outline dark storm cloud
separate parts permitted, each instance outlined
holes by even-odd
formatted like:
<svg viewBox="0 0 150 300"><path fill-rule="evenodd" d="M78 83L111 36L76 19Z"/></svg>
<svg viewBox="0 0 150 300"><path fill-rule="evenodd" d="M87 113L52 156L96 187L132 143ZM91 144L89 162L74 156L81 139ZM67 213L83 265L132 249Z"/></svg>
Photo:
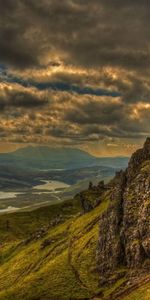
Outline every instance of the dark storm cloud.
<svg viewBox="0 0 150 300"><path fill-rule="evenodd" d="M130 120L128 120L128 124L126 124L127 118L127 117L122 120L121 119L118 126L114 126L107 128L107 126L103 128L103 127L96 125L88 125L83 128L83 132L84 136L90 137L88 136L93 136L93 140L95 137L95 140L104 137L118 138L122 139L127 138L139 138L150 135L149 134L149 129L147 128L145 128L145 124L139 124L139 122L130 122Z"/></svg>
<svg viewBox="0 0 150 300"><path fill-rule="evenodd" d="M81 1L59 1L51 2L44 1L38 6L35 1L25 1L31 7L35 17L37 17L40 22L48 25L49 27L49 32L54 29L56 34L54 35L50 32L48 37L49 41L53 43L58 51L65 51L68 55L71 63L74 63L88 66L101 65L122 66L128 68L147 68L150 62L149 53L149 44L148 40L149 36L149 31L148 27L149 23L149 15L148 10L150 6L148 2L138 1L131 4L132 0L126 4L122 0L118 1L86 1L86 3Z"/></svg>
<svg viewBox="0 0 150 300"><path fill-rule="evenodd" d="M0 1L0 12L1 16L0 35L1 44L0 55L0 59L4 62L14 64L15 66L26 67L40 64L40 58L45 55L49 55L49 61L51 61L51 56L56 53L61 56L65 55L65 61L68 63L90 66L103 66L108 65L125 67L131 69L135 69L148 68L150 62L149 49L149 31L150 3L147 1L125 1L121 0L107 1L70 1L50 1L44 0L40 1L31 0L17 1L17 0Z"/></svg>
<svg viewBox="0 0 150 300"><path fill-rule="evenodd" d="M130 105L126 105L126 103L122 101L114 101L112 97L111 102L110 99L106 97L102 99L104 100L98 99L100 100L92 99L88 101L83 101L66 112L63 119L80 126L82 135L86 137L87 136L97 139L100 137L111 137L126 138L124 137L133 138L138 138L149 135L149 123L150 105L140 104L131 103Z"/></svg>
<svg viewBox="0 0 150 300"><path fill-rule="evenodd" d="M28 16L25 11L21 1L14 0L9 0L5 1L1 0L0 3L0 45L1 43L0 52L0 59L3 63L7 64L11 64L18 67L22 67L32 66L38 63L37 57L40 49L40 44L34 55L33 51L37 45L36 36L33 32L32 37L29 34L29 29L31 29L31 24L32 20Z"/></svg>
<svg viewBox="0 0 150 300"><path fill-rule="evenodd" d="M44 106L49 103L48 102L46 95L40 95L32 90L23 90L19 88L10 88L7 86L3 87L3 89L0 89L0 110L2 111L5 109L13 107L20 108L27 108L25 109L35 108L40 106Z"/></svg>
<svg viewBox="0 0 150 300"><path fill-rule="evenodd" d="M117 91L110 90L97 88L89 87L91 86L82 87L78 85L74 85L66 82L61 81L56 82L54 81L50 82L46 82L38 83L40 82L31 81L15 77L7 77L6 80L11 83L16 83L20 84L24 87L34 87L41 91L49 89L57 91L64 91L76 93L80 95L85 95L83 94L92 95L114 97L118 97L122 95Z"/></svg>
<svg viewBox="0 0 150 300"><path fill-rule="evenodd" d="M80 124L104 124L108 125L113 123L116 124L122 119L123 115L123 104L116 102L109 102L109 98L105 98L105 102L98 101L100 102L90 101L89 101L85 103L84 102L79 104L75 108L71 108L70 111L68 110L65 115L65 119L71 122L72 122Z"/></svg>
<svg viewBox="0 0 150 300"><path fill-rule="evenodd" d="M84 141L92 141L106 138L144 137L149 134L150 90L149 70L150 60L150 0L144 0L61 0L43 0L39 1L33 0L0 0L0 81L2 82L0 90L0 111L3 118L0 122L2 137L8 136L8 140L28 142L48 142L49 137L74 144ZM32 117L29 111L32 107Z"/></svg>
<svg viewBox="0 0 150 300"><path fill-rule="evenodd" d="M22 92L22 91L12 95L14 94L10 94L8 98L9 104L13 106L20 107L30 108L35 107L42 106L48 103L48 100L46 98L42 99L35 95L33 95L27 92Z"/></svg>
<svg viewBox="0 0 150 300"><path fill-rule="evenodd" d="M127 76L128 82L123 82L121 76L121 74L119 79L112 80L112 79L106 77L105 76L104 81L107 87L108 86L112 84L119 92L120 90L120 96L122 96L122 99L126 105L127 105L131 103L146 102L146 103L150 102L150 87L149 78L140 78L139 76L133 75L128 74Z"/></svg>
<svg viewBox="0 0 150 300"><path fill-rule="evenodd" d="M148 81L144 80L143 81L138 78L132 78L131 85L125 90L124 91L123 95L123 99L125 103L136 103L141 101L142 102L150 102L150 86Z"/></svg>

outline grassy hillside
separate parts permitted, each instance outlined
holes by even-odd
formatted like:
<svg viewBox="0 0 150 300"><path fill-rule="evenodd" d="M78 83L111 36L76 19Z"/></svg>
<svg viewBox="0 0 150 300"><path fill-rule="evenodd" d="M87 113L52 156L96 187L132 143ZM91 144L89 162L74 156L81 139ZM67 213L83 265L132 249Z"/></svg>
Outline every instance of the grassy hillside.
<svg viewBox="0 0 150 300"><path fill-rule="evenodd" d="M1 217L0 222L1 245L0 256L0 299L70 299L83 299L92 295L99 291L98 282L98 275L95 270L96 266L95 256L96 248L96 243L98 236L98 222L100 214L107 208L109 201L109 195L105 194L102 204L87 214L83 215L77 198L74 202L69 202L54 206L50 208L43 208L39 210L28 213L17 213ZM61 221L58 214L61 210Z"/></svg>
<svg viewBox="0 0 150 300"><path fill-rule="evenodd" d="M30 234L32 234L40 229L44 227L50 227L52 220L54 220L60 216L61 216L61 220L59 220L59 223L62 223L70 218L80 212L81 209L80 204L78 200L73 200L75 201L70 201L64 202L54 205L47 207L43 207L36 210L24 212L17 212L12 214L2 215L0 217L0 231L1 243L5 243L16 240L19 241L23 239L28 238Z"/></svg>
<svg viewBox="0 0 150 300"><path fill-rule="evenodd" d="M148 284L141 286L143 287L138 288L134 291L132 292L127 296L122 299L127 300L149 300L150 298L150 283L146 283Z"/></svg>
<svg viewBox="0 0 150 300"><path fill-rule="evenodd" d="M100 216L108 207L110 200L110 191L104 193L101 204L88 213L83 214L78 197L76 199L48 207L41 208L35 211L10 214L1 216L0 221L0 234L1 238L0 255L0 300L49 300L90 299L94 297L98 297L103 293L104 299L111 299L111 294L121 286L125 286L126 277L122 276L116 283L109 286L99 287L99 277L96 262L96 254L99 226L99 220ZM140 298L135 298L134 294L125 299L127 300L142 299ZM125 269L117 271L125 273ZM140 296L141 291L137 291ZM144 300L149 299L145 296Z"/></svg>

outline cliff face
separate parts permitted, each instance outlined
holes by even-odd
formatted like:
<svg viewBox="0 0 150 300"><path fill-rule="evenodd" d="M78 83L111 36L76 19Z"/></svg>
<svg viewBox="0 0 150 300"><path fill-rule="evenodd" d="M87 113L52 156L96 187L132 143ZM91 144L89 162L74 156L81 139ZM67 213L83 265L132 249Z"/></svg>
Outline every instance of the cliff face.
<svg viewBox="0 0 150 300"><path fill-rule="evenodd" d="M97 257L98 269L100 273L100 277L101 281L108 280L117 269L117 277L122 267L127 267L129 270L134 269L150 270L150 138L148 138L145 143L143 148L135 152L132 156L126 171L118 173L114 179L110 184L109 188L111 197L109 206L107 211L101 216L100 221L99 241L98 242Z"/></svg>

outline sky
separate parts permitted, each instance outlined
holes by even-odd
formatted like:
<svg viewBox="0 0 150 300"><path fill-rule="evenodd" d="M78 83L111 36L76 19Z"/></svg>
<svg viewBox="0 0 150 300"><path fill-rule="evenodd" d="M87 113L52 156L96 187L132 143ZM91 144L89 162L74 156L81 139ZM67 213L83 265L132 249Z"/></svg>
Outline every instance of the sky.
<svg viewBox="0 0 150 300"><path fill-rule="evenodd" d="M12 151L18 148L28 145L47 145L53 147L73 147L83 149L97 156L108 156L129 155L143 144L146 137L150 135L150 4L149 0L57 0L0 0L0 152Z"/></svg>

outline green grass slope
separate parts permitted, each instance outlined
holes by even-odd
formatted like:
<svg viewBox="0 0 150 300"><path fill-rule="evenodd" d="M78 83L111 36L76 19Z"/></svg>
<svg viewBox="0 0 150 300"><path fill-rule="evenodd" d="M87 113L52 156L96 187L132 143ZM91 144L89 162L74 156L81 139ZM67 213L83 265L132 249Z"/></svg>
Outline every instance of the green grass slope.
<svg viewBox="0 0 150 300"><path fill-rule="evenodd" d="M110 191L104 193L101 204L91 211L85 214L83 214L78 198L48 207L44 207L35 211L10 214L1 216L0 221L0 300L51 300L90 299L103 293L105 299L111 299L111 294L118 290L120 286L125 285L126 277L122 278L110 286L104 287L99 287L99 277L96 262L96 253L99 228L99 219L101 214L107 209L110 199ZM141 298L135 298L134 294L129 297L124 300L133 300ZM137 291L140 296L141 291ZM149 299L145 296L144 300Z"/></svg>
<svg viewBox="0 0 150 300"><path fill-rule="evenodd" d="M131 293L127 296L122 299L127 300L149 300L150 298L150 283L149 283L145 285L144 285L141 287L137 289L133 292Z"/></svg>
<svg viewBox="0 0 150 300"><path fill-rule="evenodd" d="M43 300L50 299L80 299L89 298L97 292L99 292L98 281L98 274L96 271L96 262L95 257L98 235L98 223L100 215L107 208L109 201L109 195L106 193L102 202L99 206L92 211L82 215L80 205L77 199L73 201L69 201L50 207L45 207L41 209L27 213L18 213L0 216L0 233L1 237L0 258L0 300L13 299L17 300L26 299L39 299ZM55 220L58 220L58 224L55 224Z"/></svg>

